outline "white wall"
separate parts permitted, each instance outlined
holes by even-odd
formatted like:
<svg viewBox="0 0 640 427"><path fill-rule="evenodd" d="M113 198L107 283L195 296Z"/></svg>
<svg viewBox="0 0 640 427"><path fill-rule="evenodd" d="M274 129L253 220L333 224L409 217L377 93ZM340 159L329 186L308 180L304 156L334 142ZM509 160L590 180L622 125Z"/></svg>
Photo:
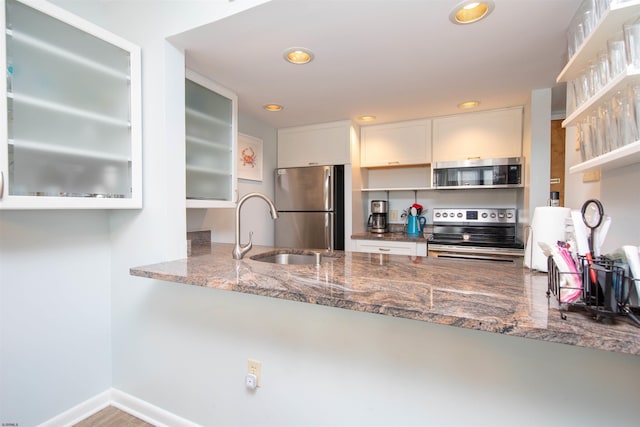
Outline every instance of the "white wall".
<svg viewBox="0 0 640 427"><path fill-rule="evenodd" d="M130 266L180 257L186 254L184 197L184 101L183 86L184 76L183 55L163 42L167 35L216 19L262 1L223 2L180 1L176 2L129 2L90 2L78 0L56 0L57 4L143 46L143 149L144 209L109 213L105 211L68 211L0 212L0 361L0 422L32 427L119 383L129 360L135 366L146 353L131 354L132 344L139 338L135 333L146 324L136 316L137 307L147 296L149 289L140 286L127 274Z"/></svg>
<svg viewBox="0 0 640 427"><path fill-rule="evenodd" d="M239 121L239 132L259 138L263 140L263 181L238 180L238 191L239 197L251 192L260 192L274 200L274 181L273 176L277 161L277 130L272 128L249 116L240 114ZM187 231L212 230L212 241L219 242L233 243L235 239L234 233L235 209L187 209ZM273 246L275 226L267 205L263 200L253 198L246 201L242 208L241 215L241 240L243 244L247 244L249 232L252 231L254 244Z"/></svg>
<svg viewBox="0 0 640 427"><path fill-rule="evenodd" d="M83 211L1 211L0 219L0 423L17 423L21 426L33 426L111 387L111 267L108 214L102 211L89 212Z"/></svg>

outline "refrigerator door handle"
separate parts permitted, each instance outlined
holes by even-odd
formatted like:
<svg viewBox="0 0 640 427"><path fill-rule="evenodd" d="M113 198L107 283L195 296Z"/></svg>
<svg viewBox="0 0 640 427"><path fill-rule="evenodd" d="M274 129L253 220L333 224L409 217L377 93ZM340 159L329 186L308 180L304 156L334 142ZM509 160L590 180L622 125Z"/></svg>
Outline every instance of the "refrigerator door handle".
<svg viewBox="0 0 640 427"><path fill-rule="evenodd" d="M324 189L325 199L324 203L325 205L325 209L330 211L334 210L333 178L331 172L331 167L325 167L324 172L325 176L324 177Z"/></svg>
<svg viewBox="0 0 640 427"><path fill-rule="evenodd" d="M328 220L328 224L325 224L326 241L328 244L328 250L333 252L334 248L334 238L333 240L334 232L334 217L335 213L331 212L326 217L327 222Z"/></svg>

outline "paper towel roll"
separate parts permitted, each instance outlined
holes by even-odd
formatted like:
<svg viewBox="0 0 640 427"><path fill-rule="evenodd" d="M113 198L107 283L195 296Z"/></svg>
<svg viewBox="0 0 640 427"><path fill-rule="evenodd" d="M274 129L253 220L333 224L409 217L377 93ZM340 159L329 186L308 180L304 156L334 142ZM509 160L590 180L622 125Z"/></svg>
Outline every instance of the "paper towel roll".
<svg viewBox="0 0 640 427"><path fill-rule="evenodd" d="M570 208L545 206L535 208L530 232L526 244L525 251L524 266L543 272L547 272L547 259L537 242L543 242L553 247L557 244L557 241L565 241L565 219L570 216Z"/></svg>

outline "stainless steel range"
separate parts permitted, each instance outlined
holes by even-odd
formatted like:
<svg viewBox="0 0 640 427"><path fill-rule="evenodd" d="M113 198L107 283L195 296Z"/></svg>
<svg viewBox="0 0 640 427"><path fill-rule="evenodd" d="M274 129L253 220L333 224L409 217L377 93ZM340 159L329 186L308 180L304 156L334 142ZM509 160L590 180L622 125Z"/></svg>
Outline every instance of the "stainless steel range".
<svg viewBox="0 0 640 427"><path fill-rule="evenodd" d="M441 257L506 261L511 261L524 256L524 244L518 237L517 208L433 208L433 231L431 236L428 240L428 247L429 255Z"/></svg>

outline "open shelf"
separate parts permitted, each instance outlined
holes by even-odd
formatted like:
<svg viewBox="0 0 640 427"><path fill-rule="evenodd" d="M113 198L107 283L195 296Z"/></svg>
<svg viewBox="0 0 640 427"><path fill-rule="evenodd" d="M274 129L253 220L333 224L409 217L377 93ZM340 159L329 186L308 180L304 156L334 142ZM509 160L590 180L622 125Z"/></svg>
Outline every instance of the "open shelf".
<svg viewBox="0 0 640 427"><path fill-rule="evenodd" d="M640 82L640 69L629 66L626 71L615 78L602 88L588 100L578 108L563 121L562 126L567 127L574 125L584 118L605 100L609 99L614 96L617 91L625 90L628 84Z"/></svg>
<svg viewBox="0 0 640 427"><path fill-rule="evenodd" d="M614 169L634 164L640 162L640 140L617 149L576 165L570 168L569 170L570 174L588 172L598 170L607 170Z"/></svg>
<svg viewBox="0 0 640 427"><path fill-rule="evenodd" d="M592 60L597 56L600 51L606 50L608 38L617 32L622 31L624 23L628 21L635 16L640 15L640 0L636 0L623 3L612 5L609 10L600 20L592 32L584 41L582 45L565 66L557 78L557 82L566 82L577 78L580 73L588 64Z"/></svg>

